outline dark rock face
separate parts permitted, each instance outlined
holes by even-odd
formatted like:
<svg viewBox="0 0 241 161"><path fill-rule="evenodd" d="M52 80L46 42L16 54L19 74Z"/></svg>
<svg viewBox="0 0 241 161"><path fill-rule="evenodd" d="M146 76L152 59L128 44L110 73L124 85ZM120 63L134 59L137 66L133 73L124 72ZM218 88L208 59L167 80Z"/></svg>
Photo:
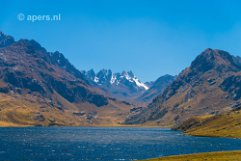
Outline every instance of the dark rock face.
<svg viewBox="0 0 241 161"><path fill-rule="evenodd" d="M4 82L8 82L12 87L19 88L24 88L29 90L29 92L38 92L43 95L45 91L44 90L40 83L37 79L34 79L30 77L25 77L24 73L18 72L9 72L7 71L1 75L2 77Z"/></svg>
<svg viewBox="0 0 241 161"><path fill-rule="evenodd" d="M65 58L63 54L57 51L56 52L50 53L49 52L50 56L50 59L52 64L56 65L70 73L76 77L81 79L85 81L87 80L84 80L84 77L79 70L78 70Z"/></svg>
<svg viewBox="0 0 241 161"><path fill-rule="evenodd" d="M207 71L212 69L216 69L217 72L221 73L227 71L236 71L234 72L240 71L241 68L240 57L235 57L231 55L227 52L220 50L218 50L206 49L203 53L198 56L192 63L190 67L193 73L202 73L207 72Z"/></svg>
<svg viewBox="0 0 241 161"><path fill-rule="evenodd" d="M79 102L86 101L94 104L99 107L105 105L109 104L108 103L107 99L103 96L96 94L94 94L89 91L85 88L81 86L70 86L68 83L61 81L54 80L53 77L50 82L51 84L52 90L54 90L58 92L59 94L70 102L72 103L75 102Z"/></svg>
<svg viewBox="0 0 241 161"><path fill-rule="evenodd" d="M193 72L205 72L213 68L215 64L214 63L215 58L213 53L211 52L214 52L210 49L207 49L205 52L198 56L197 57L191 64L190 68L191 68Z"/></svg>
<svg viewBox="0 0 241 161"><path fill-rule="evenodd" d="M39 122L45 121L45 117L44 116L40 114L35 114L37 115L33 116L33 119L37 121L41 121Z"/></svg>
<svg viewBox="0 0 241 161"><path fill-rule="evenodd" d="M135 107L131 109L130 110L131 113L135 113L139 112L143 110L143 107Z"/></svg>
<svg viewBox="0 0 241 161"><path fill-rule="evenodd" d="M87 81L82 73L73 66L62 54L58 52L50 53L45 50L40 44L33 40L20 40L15 43L13 38L0 33L0 92L6 92L12 91L21 94L29 94L36 95L40 97L52 100L59 102L54 96L55 92L71 103L87 102L93 104L97 106L103 106L108 104L108 99L94 91L96 90L89 86ZM2 88L1 84L5 85Z"/></svg>
<svg viewBox="0 0 241 161"><path fill-rule="evenodd" d="M223 90L228 92L231 97L236 100L240 99L241 97L241 75L237 76L231 76L225 79L221 85L220 86Z"/></svg>
<svg viewBox="0 0 241 161"><path fill-rule="evenodd" d="M164 90L162 94L157 97L150 103L148 107L137 114L130 114L126 120L127 123L143 123L147 121L154 121L163 125L179 125L194 116L210 114L218 114L226 110L232 110L231 105L240 100L241 96L241 64L240 57L235 57L224 51L218 50L207 49L198 56L191 64L191 66L183 70L171 84Z"/></svg>
<svg viewBox="0 0 241 161"><path fill-rule="evenodd" d="M14 43L15 42L13 37L3 34L5 33L0 32L0 48L3 47L8 46Z"/></svg>
<svg viewBox="0 0 241 161"><path fill-rule="evenodd" d="M112 82L111 83L112 76L113 74L111 70L108 70L104 69L100 71L96 74L96 79L94 80L97 84L101 85L105 85L107 86L111 84Z"/></svg>
<svg viewBox="0 0 241 161"><path fill-rule="evenodd" d="M159 103L164 102L174 95L176 94L178 89L185 84L187 83L180 80L181 79L177 79L171 83L163 92L163 93L154 99L152 103L159 102Z"/></svg>

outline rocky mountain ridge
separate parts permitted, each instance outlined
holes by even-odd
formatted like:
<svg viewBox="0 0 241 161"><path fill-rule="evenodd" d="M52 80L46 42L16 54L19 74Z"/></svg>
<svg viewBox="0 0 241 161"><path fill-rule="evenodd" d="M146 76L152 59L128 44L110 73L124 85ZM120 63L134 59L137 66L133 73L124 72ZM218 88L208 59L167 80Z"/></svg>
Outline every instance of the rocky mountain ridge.
<svg viewBox="0 0 241 161"><path fill-rule="evenodd" d="M86 71L82 71L82 72L90 83L91 84L99 88L107 95L108 95L117 99L126 100L131 101L135 99L144 92L149 89L149 88L146 84L142 82L137 78L132 71L124 71L120 73L116 73L112 72L112 70L103 69L96 73L95 73L93 69L92 70Z"/></svg>
<svg viewBox="0 0 241 161"><path fill-rule="evenodd" d="M125 103L112 99L101 94L100 90L90 85L83 74L78 70L59 52L49 52L38 43L36 41L23 39L16 41L10 36L0 33L0 94L2 98L0 102L0 115L2 119L0 122L7 123L12 123L20 125L76 125L112 124L118 124L122 121L131 107ZM104 117L109 114L112 113L112 117ZM11 102L4 100L12 100Z"/></svg>
<svg viewBox="0 0 241 161"><path fill-rule="evenodd" d="M96 73L92 68L91 70L87 71L82 71L83 74L90 83L91 84L97 87L101 90L108 95L117 99L130 101L131 102L150 102L154 98L163 92L166 87L175 79L175 77L170 75L166 75L162 76L155 81L151 82L147 82L143 83L132 71L124 71L120 73L114 73L112 70L108 69L103 69Z"/></svg>
<svg viewBox="0 0 241 161"><path fill-rule="evenodd" d="M170 85L165 89L163 93L156 98L149 104L148 108L142 110L136 113L131 113L126 120L126 123L143 123L154 122L163 126L172 126L181 124L185 121L194 116L208 115L209 114L215 115L223 112L233 110L231 109L240 103L240 86L241 64L240 57L235 57L225 51L220 50L206 49L191 63L190 67L184 69Z"/></svg>

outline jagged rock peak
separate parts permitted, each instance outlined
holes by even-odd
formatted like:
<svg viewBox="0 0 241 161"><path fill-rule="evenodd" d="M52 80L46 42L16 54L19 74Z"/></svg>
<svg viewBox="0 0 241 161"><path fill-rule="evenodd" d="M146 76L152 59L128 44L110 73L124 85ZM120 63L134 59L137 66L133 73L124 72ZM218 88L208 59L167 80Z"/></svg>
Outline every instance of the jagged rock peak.
<svg viewBox="0 0 241 161"><path fill-rule="evenodd" d="M0 30L0 47L3 47L8 46L14 43L15 41L13 37L8 35L6 35L2 32Z"/></svg>

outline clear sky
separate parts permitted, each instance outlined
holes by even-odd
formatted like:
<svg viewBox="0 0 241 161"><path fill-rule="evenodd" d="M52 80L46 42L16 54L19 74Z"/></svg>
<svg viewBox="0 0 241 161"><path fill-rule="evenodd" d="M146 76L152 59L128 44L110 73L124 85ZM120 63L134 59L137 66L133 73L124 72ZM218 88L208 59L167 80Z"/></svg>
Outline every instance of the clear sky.
<svg viewBox="0 0 241 161"><path fill-rule="evenodd" d="M109 68L116 72L124 70L132 70L141 80L146 81L154 80L164 74L169 74L176 75L183 69L188 66L195 57L206 48L216 48L226 50L235 55L241 55L241 1L235 0L127 0L43 0L1 0L0 19L0 30L7 34L14 36L17 40L21 38L33 39L37 41L49 51L61 51L79 70L87 70L92 68L97 71L103 68ZM27 15L46 15L61 14L61 21L39 21L35 22L27 21L19 21L16 16L20 13Z"/></svg>

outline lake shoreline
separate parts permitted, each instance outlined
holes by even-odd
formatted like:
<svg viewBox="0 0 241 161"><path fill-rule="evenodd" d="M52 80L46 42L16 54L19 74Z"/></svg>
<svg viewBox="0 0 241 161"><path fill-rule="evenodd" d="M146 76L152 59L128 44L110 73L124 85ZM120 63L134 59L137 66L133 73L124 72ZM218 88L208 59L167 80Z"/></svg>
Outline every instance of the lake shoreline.
<svg viewBox="0 0 241 161"><path fill-rule="evenodd" d="M220 151L200 153L186 154L175 155L165 156L158 158L153 158L142 160L140 161L166 161L170 160L177 161L182 161L183 159L187 160L191 159L197 161L204 161L214 160L226 161L228 156L230 161L231 159L234 160L238 157L239 158L241 158L241 150L235 150L233 151ZM224 136L216 135L209 135L205 134L201 135L196 135L184 130L172 129L171 127L171 130L180 131L185 135L189 136L200 137L219 138L226 138L237 139L241 139L241 137L239 136L228 136L222 135Z"/></svg>
<svg viewBox="0 0 241 161"><path fill-rule="evenodd" d="M74 127L79 128L77 127L94 128L138 128L153 128L168 129L174 131L179 131L184 135L197 137L201 137L220 138L224 138L241 139L240 137L232 137L224 136L204 135L193 135L183 130L175 129L168 127L153 126L141 125L133 125L120 124L112 126L108 125L104 125L96 126L97 125L89 126L57 126L59 125L51 126L35 126L31 125L11 126L0 126L0 128L30 128L28 127L35 128L49 128L54 127L58 128L69 127ZM198 157L200 158L196 161L200 161L205 159L204 158L208 160L217 157L227 155L233 155L233 153L238 153L238 156L239 154L241 158L241 151L236 150L234 151L226 151L208 152L202 153L201 151L200 153L186 154L174 155L166 156L158 158L152 158L144 160L143 161L163 161L172 159L173 160L186 159Z"/></svg>
<svg viewBox="0 0 241 161"><path fill-rule="evenodd" d="M211 135L203 134L197 135L199 134L193 134L186 131L185 130L175 129L171 127L163 126L165 127L159 126L154 126L156 125L151 126L147 125L133 125L123 124L120 124L116 125L112 125L114 126L108 125L97 125L89 126L91 125L76 126L52 125L47 126L41 125L19 125L1 126L0 124L0 128L23 128L34 127L32 128L45 127L47 128L52 127L85 127L92 127L96 128L97 127L102 128L100 127L107 128L140 128L152 128L169 129L175 131L179 131L183 133L184 135L200 137L204 137L219 138L226 138L241 139L241 137L237 136L238 137L229 136Z"/></svg>
<svg viewBox="0 0 241 161"><path fill-rule="evenodd" d="M170 161L168 160L177 161L189 160L202 161L217 160L221 161L225 161L229 160L229 161L233 160L237 160L237 158L241 158L241 150L236 150L232 151L219 151L213 152L197 153L189 154L177 155L167 156L158 158L154 158L142 160L139 161Z"/></svg>
<svg viewBox="0 0 241 161"><path fill-rule="evenodd" d="M95 126L81 127L77 126L73 127L67 126L52 126L50 127L28 127L10 128L6 127L0 128L1 137L2 139L1 144L5 145L5 150L4 154L0 155L0 161L2 156L4 160L9 157L13 160L22 154L27 154L24 156L30 159L38 154L39 158L34 160L39 161L43 160L42 156L51 160L53 156L52 154L54 149L54 157L64 156L65 159L61 157L63 161L72 159L79 160L79 158L93 160L100 157L103 161L108 160L123 159L127 160L153 158L160 156L169 156L181 154L189 154L201 152L224 150L234 150L238 149L241 142L241 140L225 139L221 138L193 137L185 134L180 130L174 130L169 128L143 127L131 126L111 127ZM20 151L14 156L8 155L16 152L16 148ZM68 149L68 152L62 153L64 149ZM31 157L28 152L29 148L31 151ZM148 154L145 149L150 149ZM93 156L93 151L97 154ZM214 146L209 146L210 143Z"/></svg>
<svg viewBox="0 0 241 161"><path fill-rule="evenodd" d="M156 126L152 125L154 126L140 125L133 125L123 124L119 124L117 125L112 125L114 126L110 125L89 125L75 126L71 126L67 125L69 126L59 125L47 125L49 126L41 125L14 125L4 126L0 125L0 128L9 128L7 127L11 128L9 127L16 128L32 127L104 127L108 128L109 126L109 128L118 127L130 127L137 128L135 127L148 128L158 128L167 129L171 129L171 127L164 127ZM172 130L174 130L173 128Z"/></svg>

